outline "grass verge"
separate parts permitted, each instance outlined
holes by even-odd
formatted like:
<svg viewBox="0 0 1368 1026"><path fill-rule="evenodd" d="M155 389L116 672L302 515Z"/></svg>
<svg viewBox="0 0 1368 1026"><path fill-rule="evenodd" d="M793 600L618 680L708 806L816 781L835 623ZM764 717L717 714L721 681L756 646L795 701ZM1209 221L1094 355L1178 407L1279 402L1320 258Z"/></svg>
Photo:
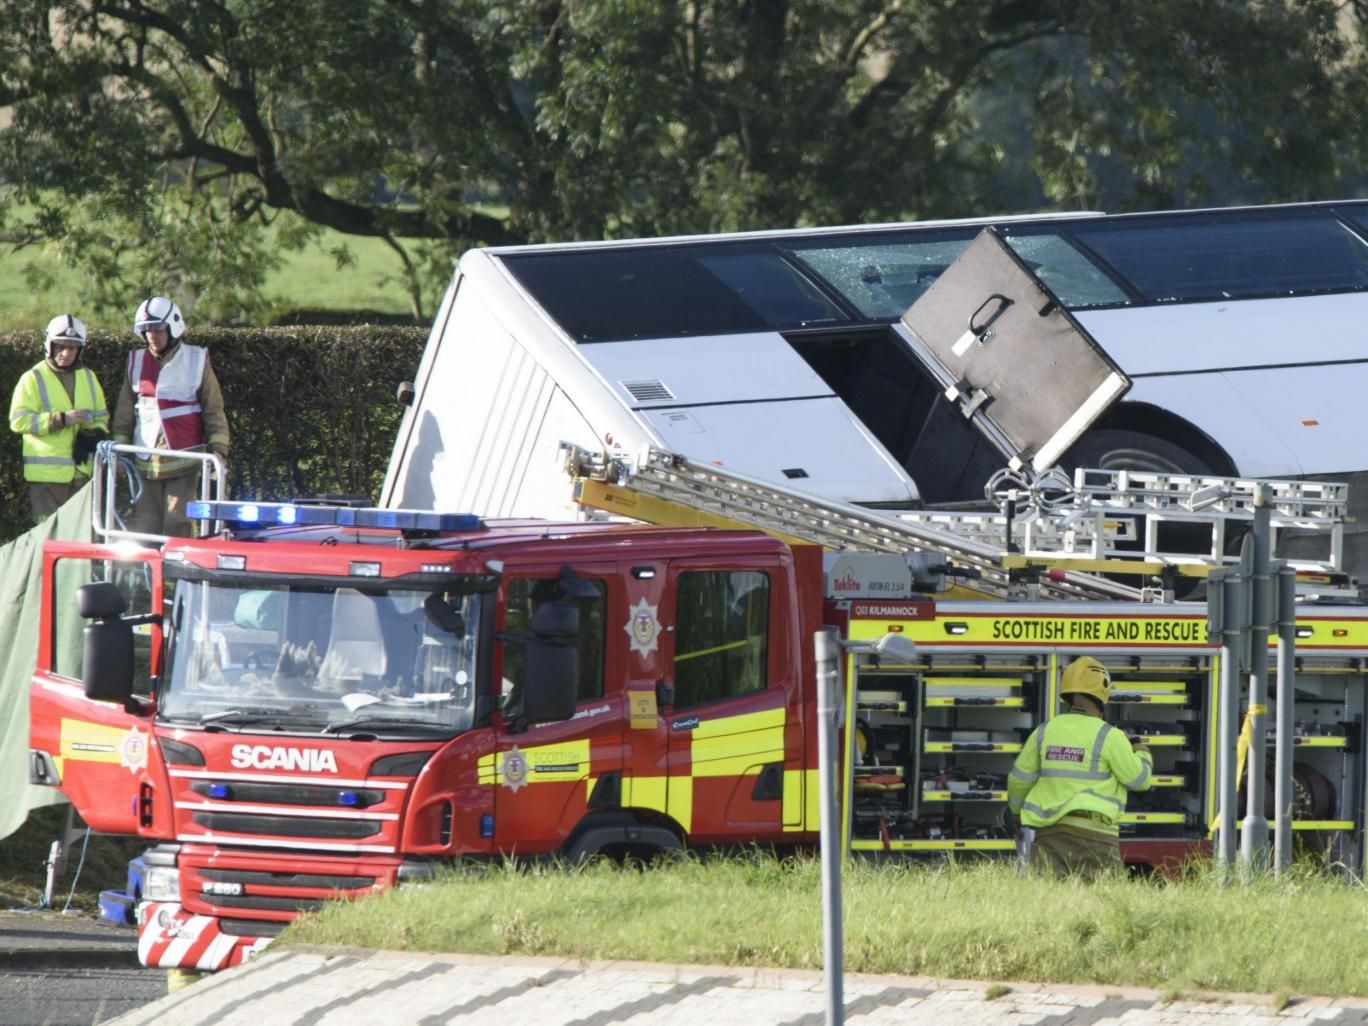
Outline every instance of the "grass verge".
<svg viewBox="0 0 1368 1026"><path fill-rule="evenodd" d="M54 805L33 810L20 830L0 841L0 908L38 909L46 881L46 864L52 841L61 835L66 813L66 805ZM77 840L69 850L66 871L57 880L53 905L60 910L70 901L69 908L87 913L98 912L98 892L104 889L122 889L126 882L128 861L149 847L148 842L141 839L92 834L84 846L84 862L82 858L83 841Z"/></svg>
<svg viewBox="0 0 1368 1026"><path fill-rule="evenodd" d="M1200 990L1365 996L1368 989L1362 966L1368 957L1368 895L1361 884L1301 871L1230 888L1202 875L1174 884L1118 877L1091 885L1025 877L1006 864L856 865L848 867L844 882L846 971L958 978L1150 987L1173 992ZM819 862L809 858L780 861L758 856L729 860L691 860L644 873L600 864L577 870L489 868L462 870L434 884L406 887L366 901L333 903L292 925L281 941L416 951L530 955L818 969L822 963Z"/></svg>
<svg viewBox="0 0 1368 1026"><path fill-rule="evenodd" d="M318 242L301 250L282 253L282 266L269 276L264 292L271 306L284 309L365 310L396 316L410 314L409 298L396 280L401 268L395 253L380 239L348 236L325 229ZM64 266L44 248L36 246L15 252L0 246L0 331L32 331L39 334L52 316L68 311L82 318L91 327L129 333L133 312L143 296L129 295L126 315L89 310L82 305L83 279L80 273ZM46 284L33 288L26 273L32 266ZM347 255L340 263L338 253L344 249Z"/></svg>

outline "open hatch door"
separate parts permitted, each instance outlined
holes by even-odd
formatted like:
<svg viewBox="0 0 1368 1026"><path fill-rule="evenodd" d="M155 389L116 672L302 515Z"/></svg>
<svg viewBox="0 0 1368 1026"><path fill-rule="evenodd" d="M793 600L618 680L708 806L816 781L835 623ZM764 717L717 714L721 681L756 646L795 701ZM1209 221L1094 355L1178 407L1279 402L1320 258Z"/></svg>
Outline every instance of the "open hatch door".
<svg viewBox="0 0 1368 1026"><path fill-rule="evenodd" d="M119 704L88 699L83 688L85 621L76 613L76 588L95 580L113 581L125 598L130 615L161 610L162 580L160 554L157 550L49 541L44 548L43 600L37 663L30 685L30 783L60 788L87 825L100 832L133 835L150 833L151 796L162 770L154 758L150 711L139 716ZM134 628L134 694L151 697L161 639L160 625L146 624Z"/></svg>
<svg viewBox="0 0 1368 1026"><path fill-rule="evenodd" d="M986 228L902 316L898 332L960 410L1004 456L1011 470L1047 471L1113 402L1129 389L1131 381L992 227Z"/></svg>

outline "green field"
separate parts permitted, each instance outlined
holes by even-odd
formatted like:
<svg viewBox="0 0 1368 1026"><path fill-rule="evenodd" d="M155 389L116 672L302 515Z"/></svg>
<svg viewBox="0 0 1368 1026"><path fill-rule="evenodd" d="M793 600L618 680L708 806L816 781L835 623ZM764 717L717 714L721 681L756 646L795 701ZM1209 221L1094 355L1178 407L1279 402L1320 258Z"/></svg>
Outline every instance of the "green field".
<svg viewBox="0 0 1368 1026"><path fill-rule="evenodd" d="M968 979L1139 986L1175 991L1205 990L1357 996L1368 994L1363 966L1368 958L1368 894L1361 883L1300 868L1281 881L1261 877L1248 887L1226 886L1202 872L1178 884L1120 877L1090 885L1023 875L1011 862L964 865L851 864L844 876L845 968L851 972L908 974ZM292 925L279 941L430 952L462 952L815 969L822 966L820 866L813 858L783 861L756 855L722 861L689 860L644 872L600 863L581 870L493 868L471 870L435 884L404 887L378 897L334 903Z"/></svg>
<svg viewBox="0 0 1368 1026"><path fill-rule="evenodd" d="M283 267L271 276L266 291L273 309L364 310L399 316L409 314L409 300L395 278L401 266L395 253L380 239L344 236L328 230L318 243L303 251L283 254ZM28 247L16 253L5 247L0 250L0 331L40 331L51 317L64 312L75 313L94 329L123 330L128 326L123 319L82 310L80 300L82 281L79 273L61 266L57 259L39 247ZM28 269L37 269L52 285L36 289L29 285ZM351 263L339 268L335 251L343 246L350 253ZM143 296L129 296L128 319L132 315Z"/></svg>

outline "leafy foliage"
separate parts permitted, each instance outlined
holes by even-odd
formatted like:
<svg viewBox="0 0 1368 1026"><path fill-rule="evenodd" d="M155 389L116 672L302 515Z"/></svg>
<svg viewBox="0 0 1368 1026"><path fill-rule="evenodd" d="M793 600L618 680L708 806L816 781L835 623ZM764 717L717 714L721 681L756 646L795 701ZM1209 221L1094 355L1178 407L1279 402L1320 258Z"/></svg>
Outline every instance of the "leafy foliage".
<svg viewBox="0 0 1368 1026"><path fill-rule="evenodd" d="M245 320L259 313L261 277L277 255L259 241L263 223L285 217L283 246L302 245L319 226L387 240L399 255L416 315L422 319L458 250L479 245L977 214L1046 206L1134 209L1206 202L1322 198L1361 186L1364 132L1357 108L1365 71L1361 2L1260 0L976 0L727 0L492 3L473 0L10 0L0 8L0 102L15 114L0 132L0 181L25 211L5 228L12 244L47 242L88 275L87 307L136 293L169 292L203 319Z"/></svg>
<svg viewBox="0 0 1368 1026"><path fill-rule="evenodd" d="M419 328L363 326L250 329L193 329L187 340L207 346L224 392L232 436L229 470L232 497L275 499L343 493L377 499L403 408L394 400L397 384L414 373L427 333ZM0 451L0 540L14 537L30 526L18 435ZM126 355L133 339L94 334L84 356L113 404L123 383ZM14 382L41 357L40 336L16 334L0 337L0 380Z"/></svg>

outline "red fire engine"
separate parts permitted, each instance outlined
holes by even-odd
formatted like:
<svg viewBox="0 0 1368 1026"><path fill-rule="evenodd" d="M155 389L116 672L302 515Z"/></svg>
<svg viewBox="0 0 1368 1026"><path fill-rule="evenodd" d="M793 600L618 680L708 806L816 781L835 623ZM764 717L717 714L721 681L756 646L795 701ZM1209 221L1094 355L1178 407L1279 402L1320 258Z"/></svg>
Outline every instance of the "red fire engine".
<svg viewBox="0 0 1368 1026"><path fill-rule="evenodd" d="M1111 664L1127 729L1152 739L1159 785L1122 821L1125 858L1152 865L1207 847L1214 802L1216 647L1205 638L1203 606L1186 602L1046 601L929 601L923 593L945 569L897 552L837 552L751 530L505 520L398 510L219 501L192 504L192 511L225 527L207 538L167 540L161 549L51 542L45 551L42 630L31 699L32 782L60 787L92 829L148 838L138 936L144 965L197 970L228 968L262 947L302 910L429 877L455 857L642 856L695 844L815 845L819 827L816 630L834 624L850 653L845 665L844 840L854 852L885 853L1012 852L1002 821L1005 776L1028 731L1055 708L1059 675L1071 656L1086 652ZM1360 606L1305 609L1297 686L1300 825L1349 865L1362 866L1365 779L1361 744L1368 623ZM899 633L916 644L915 660L880 661L875 641ZM83 632L56 611L76 594ZM1087 588L1080 578L1050 587Z"/></svg>
<svg viewBox="0 0 1368 1026"><path fill-rule="evenodd" d="M33 779L61 788L92 829L149 838L139 929L141 959L151 966L216 969L239 963L300 912L336 895L355 896L424 877L453 856L638 854L713 842L811 843L817 837L812 632L822 620L822 561L817 547L792 548L759 533L475 519L398 511L229 503L212 508L229 530L209 539L171 539L161 550L55 543L46 552L42 638L31 696ZM52 613L83 579L77 603L89 622L81 645Z"/></svg>

